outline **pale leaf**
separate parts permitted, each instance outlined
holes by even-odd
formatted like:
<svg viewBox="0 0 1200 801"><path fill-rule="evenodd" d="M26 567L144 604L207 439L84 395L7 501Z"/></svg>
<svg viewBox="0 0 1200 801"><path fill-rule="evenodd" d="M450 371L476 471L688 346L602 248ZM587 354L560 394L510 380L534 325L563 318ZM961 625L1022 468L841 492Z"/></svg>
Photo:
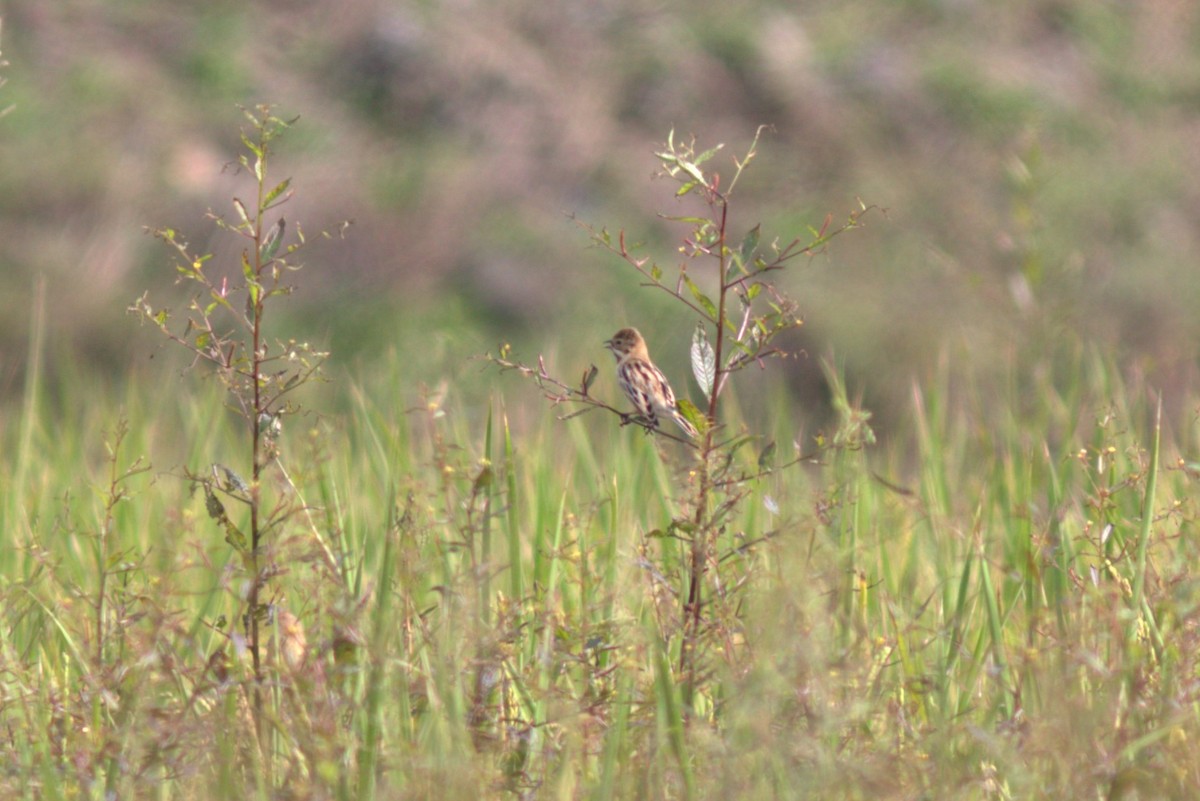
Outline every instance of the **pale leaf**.
<svg viewBox="0 0 1200 801"><path fill-rule="evenodd" d="M698 324L694 333L691 348L691 361L694 375L706 398L710 398L715 378L715 354L711 345L708 340L703 324Z"/></svg>

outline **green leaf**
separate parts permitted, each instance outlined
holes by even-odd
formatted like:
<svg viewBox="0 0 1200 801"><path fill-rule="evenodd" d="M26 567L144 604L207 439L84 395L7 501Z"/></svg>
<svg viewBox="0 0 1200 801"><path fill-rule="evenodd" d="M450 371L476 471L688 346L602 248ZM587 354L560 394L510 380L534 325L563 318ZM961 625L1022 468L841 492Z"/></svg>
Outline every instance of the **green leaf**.
<svg viewBox="0 0 1200 801"><path fill-rule="evenodd" d="M677 159L677 163L685 172L697 182L706 185L708 184L703 174L695 164L687 161Z"/></svg>
<svg viewBox="0 0 1200 801"><path fill-rule="evenodd" d="M725 445L728 451L731 455L745 446L758 441L758 437L755 435L747 434L742 436L737 437Z"/></svg>
<svg viewBox="0 0 1200 801"><path fill-rule="evenodd" d="M696 157L695 162L698 165L703 163L711 158L725 146L721 143L703 153Z"/></svg>
<svg viewBox="0 0 1200 801"><path fill-rule="evenodd" d="M697 181L693 180L685 183L676 191L675 196L680 197L688 193L697 185Z"/></svg>
<svg viewBox="0 0 1200 801"><path fill-rule="evenodd" d="M262 150L251 140L244 133L241 137L243 145L261 160L262 154Z"/></svg>
<svg viewBox="0 0 1200 801"><path fill-rule="evenodd" d="M708 421L706 417L695 404L686 398L677 400L677 408L680 414L694 426L698 432L703 433L708 427Z"/></svg>
<svg viewBox="0 0 1200 801"><path fill-rule="evenodd" d="M245 536L236 525L225 516L223 521L226 532L225 541L229 544L242 556L244 560L248 561L250 556L250 549Z"/></svg>
<svg viewBox="0 0 1200 801"><path fill-rule="evenodd" d="M752 283L747 289L745 296L748 301L752 301L761 291L762 285L758 283Z"/></svg>
<svg viewBox="0 0 1200 801"><path fill-rule="evenodd" d="M491 486L494 476L493 469L489 466L484 466L477 475L473 483L472 494L477 495Z"/></svg>
<svg viewBox="0 0 1200 801"><path fill-rule="evenodd" d="M228 488L248 494L250 491L250 486L237 472L226 466L217 464L217 467L224 473L227 483Z"/></svg>
<svg viewBox="0 0 1200 801"><path fill-rule="evenodd" d="M206 482L204 486L207 512L210 518L220 521L226 517L226 513L223 505L213 492Z"/></svg>
<svg viewBox="0 0 1200 801"><path fill-rule="evenodd" d="M715 379L715 354L711 345L708 340L704 325L698 323L693 335L691 349L691 362L695 378L707 399L711 399L711 394Z"/></svg>
<svg viewBox="0 0 1200 801"><path fill-rule="evenodd" d="M264 210L268 208L274 200L287 190L290 184L290 179L289 177L272 189L264 199L262 206Z"/></svg>
<svg viewBox="0 0 1200 801"><path fill-rule="evenodd" d="M726 341L730 343L742 352L748 355L752 355L752 351L751 347L752 341L750 342L729 337ZM738 354L732 352L727 364L732 364L738 358Z"/></svg>
<svg viewBox="0 0 1200 801"><path fill-rule="evenodd" d="M215 308L219 305L233 312L232 307L229 302L228 298L219 291L214 288L210 293L213 302L206 306L204 312L206 317L210 315Z"/></svg>
<svg viewBox="0 0 1200 801"><path fill-rule="evenodd" d="M745 271L746 265L753 262L754 253L758 246L760 240L761 230L761 226L757 225L749 231L739 247L738 258L738 265Z"/></svg>
<svg viewBox="0 0 1200 801"><path fill-rule="evenodd" d="M662 271L660 267L656 264L652 264L650 270L650 276L652 280L656 283L660 282L662 275Z"/></svg>
<svg viewBox="0 0 1200 801"><path fill-rule="evenodd" d="M685 272L683 278L692 295L705 311L713 322L717 322L718 318L718 311L714 303L705 295L701 291Z"/></svg>
<svg viewBox="0 0 1200 801"><path fill-rule="evenodd" d="M251 223L245 206L241 200L235 197L232 202L242 221L243 225L250 227Z"/></svg>
<svg viewBox="0 0 1200 801"><path fill-rule="evenodd" d="M671 521L670 529L672 532L681 531L688 534L696 533L697 527L691 520L680 518L676 518Z"/></svg>
<svg viewBox="0 0 1200 801"><path fill-rule="evenodd" d="M584 396L588 394L590 386L598 374L598 369L596 365L592 364L589 369L584 375L581 384L581 391Z"/></svg>
<svg viewBox="0 0 1200 801"><path fill-rule="evenodd" d="M776 448L776 444L773 439L763 448L758 457L758 467L763 470L770 469L773 465L773 458Z"/></svg>
<svg viewBox="0 0 1200 801"><path fill-rule="evenodd" d="M260 261L264 262L269 261L273 258L278 251L281 243L283 239L286 225L285 219L281 217L268 234L261 246L260 251Z"/></svg>

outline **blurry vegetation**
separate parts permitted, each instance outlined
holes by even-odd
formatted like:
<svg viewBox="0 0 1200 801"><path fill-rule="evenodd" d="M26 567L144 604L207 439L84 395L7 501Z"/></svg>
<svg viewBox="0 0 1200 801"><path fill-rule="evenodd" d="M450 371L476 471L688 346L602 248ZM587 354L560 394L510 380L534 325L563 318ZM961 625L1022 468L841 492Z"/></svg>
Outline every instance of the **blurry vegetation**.
<svg viewBox="0 0 1200 801"><path fill-rule="evenodd" d="M190 219L228 194L232 105L269 101L305 120L279 157L288 172L314 189L297 215L315 228L355 218L355 239L337 252L313 251L323 266L293 301L291 312L312 319L334 353L370 357L420 339L424 330L452 331L469 353L504 339L534 348L555 339L569 358L591 358L616 319L637 322L663 308L612 281L611 269L572 232L566 213L586 219L654 219L651 148L668 128L738 142L763 123L774 125L762 171L746 183L744 202L766 226L784 228L866 196L890 210L890 222L805 279L806 349L821 354L835 340L853 382L867 386L886 423L913 375L928 377L946 350L993 358L1035 305L1057 307L1061 290L1072 293L1069 327L1166 381L1191 381L1200 324L1191 312L1200 298L1187 269L1198 257L1192 116L1200 90L1197 12L1186 4L1027 0L1017 3L811 3L798 12L764 2L741 7L693 3L686 16L638 2L507 4L461 9L399 2L208 4L10 1L4 10L8 77L0 195L0 392L10 397L18 386L34 276L45 275L56 303L51 348L104 370L127 371L126 322L112 311L152 276L153 243L140 230L148 219ZM1026 245L1019 203L1037 206L1040 286L1017 287ZM636 235L650 245L674 247L667 228L650 224ZM792 377L806 400L818 370L800 363ZM1037 192L1023 198L1010 180L1014 168L1029 171ZM582 264L592 278L582 287L564 276Z"/></svg>
<svg viewBox="0 0 1200 801"><path fill-rule="evenodd" d="M827 369L835 424L807 432L787 395L746 385L755 362L716 392L722 372L703 369L707 326L692 334L697 380L709 406L688 416L717 422L690 450L625 427L612 415L582 416L478 365L452 364L437 385L411 386L411 360L395 350L302 395L333 400L346 411L318 415L295 406L312 359L277 340L286 322L260 313L294 244L262 237L274 202L268 193L245 221L217 227L247 261L227 284L219 257L197 263L179 248L184 286L166 293L185 309L165 331L200 357L196 380L176 386L168 364L140 365L120 382L66 369L51 392L40 376L52 307L48 291L35 295L22 403L0 426L0 526L12 545L0 554L0 748L0 792L11 798L323 799L746 798L1188 798L1198 785L1197 620L1194 394L1175 399L1190 411L1171 415L1142 376L1125 377L1108 355L1046 319L1017 332L996 362L951 371L946 356L931 379L911 385L892 443L879 445L836 367ZM763 244L756 228L726 250L725 226L698 219L681 295L708 314L702 265L719 257L730 295L746 294L757 331L786 331L796 310L764 283L788 245ZM596 231L648 281L674 287L673 263L635 257ZM615 397L611 372L582 368L584 397ZM740 338L731 357L770 355L771 338ZM678 164L703 161L690 150L663 150ZM237 332L244 296L252 349ZM726 218L707 177L708 213ZM142 307L151 321L169 324L160 307ZM819 259L793 262L808 277Z"/></svg>

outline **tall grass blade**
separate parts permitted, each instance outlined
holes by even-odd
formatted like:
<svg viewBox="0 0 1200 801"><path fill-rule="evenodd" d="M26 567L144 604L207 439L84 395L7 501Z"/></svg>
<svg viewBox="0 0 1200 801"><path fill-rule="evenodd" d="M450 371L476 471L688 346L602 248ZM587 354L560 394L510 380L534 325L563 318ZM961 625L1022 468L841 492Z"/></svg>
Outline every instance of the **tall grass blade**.
<svg viewBox="0 0 1200 801"><path fill-rule="evenodd" d="M375 607L373 612L370 666L363 709L359 713L365 715L362 738L358 753L358 801L370 801L375 798L375 783L382 732L382 722L385 698L383 692L385 670L388 664L386 646L389 641L391 585L393 537L389 534L384 540L377 583L375 591Z"/></svg>
<svg viewBox="0 0 1200 801"><path fill-rule="evenodd" d="M486 626L490 624L491 580L493 569L491 562L492 556L492 515L497 496L497 481L489 480L486 489L486 504L480 524L480 548L478 564L479 571L478 618ZM486 463L482 470L493 471L493 405L489 400L485 431L483 452Z"/></svg>
<svg viewBox="0 0 1200 801"><path fill-rule="evenodd" d="M1160 394L1157 403L1151 445L1150 458L1141 513L1142 518L1136 548L1136 565L1132 584L1133 605L1136 615L1141 613L1144 596L1146 563L1149 543L1153 529L1155 501L1157 487L1162 409L1162 398Z"/></svg>
<svg viewBox="0 0 1200 801"><path fill-rule="evenodd" d="M506 512L510 585L511 599L513 603L520 603L524 595L522 567L522 547L519 523L518 494L515 457L512 435L507 415L502 409L504 437L504 465L507 491Z"/></svg>
<svg viewBox="0 0 1200 801"><path fill-rule="evenodd" d="M663 728L670 750L677 762L684 785L686 799L696 799L696 789L690 754L687 749L685 725L678 689L670 668L670 660L664 643L657 636L654 648L655 696L660 724Z"/></svg>
<svg viewBox="0 0 1200 801"><path fill-rule="evenodd" d="M38 413L41 388L41 375L43 360L46 323L46 280L44 275L39 275L34 286L33 308L31 318L21 422L10 496L10 521L15 525L25 526L27 511L24 507L27 482L31 463L33 435L40 418Z"/></svg>
<svg viewBox="0 0 1200 801"><path fill-rule="evenodd" d="M1158 481L1158 469L1160 457L1161 423L1163 403L1161 392L1157 400L1145 490L1141 511L1141 523L1138 534L1135 569L1132 585L1133 613L1130 624L1129 638L1135 637L1140 626L1144 626L1157 651L1163 649L1163 639L1153 612L1145 598L1145 578L1148 549L1153 530Z"/></svg>
<svg viewBox="0 0 1200 801"><path fill-rule="evenodd" d="M996 593L992 581L990 568L981 541L979 547L980 551L979 555L980 575L987 616L988 631L992 645L991 652L996 665L996 671L1001 685L1000 700L1005 720L1011 720L1014 711L1012 694L1013 686L1006 656L1003 635L1003 625Z"/></svg>

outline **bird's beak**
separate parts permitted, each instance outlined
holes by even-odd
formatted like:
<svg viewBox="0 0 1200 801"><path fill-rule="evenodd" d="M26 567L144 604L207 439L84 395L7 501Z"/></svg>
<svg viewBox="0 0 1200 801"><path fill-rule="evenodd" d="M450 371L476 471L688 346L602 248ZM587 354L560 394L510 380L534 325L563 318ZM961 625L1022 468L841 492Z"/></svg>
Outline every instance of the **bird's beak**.
<svg viewBox="0 0 1200 801"><path fill-rule="evenodd" d="M605 348L612 350L613 348L613 343L612 339L608 339L610 340L605 340L603 344Z"/></svg>

